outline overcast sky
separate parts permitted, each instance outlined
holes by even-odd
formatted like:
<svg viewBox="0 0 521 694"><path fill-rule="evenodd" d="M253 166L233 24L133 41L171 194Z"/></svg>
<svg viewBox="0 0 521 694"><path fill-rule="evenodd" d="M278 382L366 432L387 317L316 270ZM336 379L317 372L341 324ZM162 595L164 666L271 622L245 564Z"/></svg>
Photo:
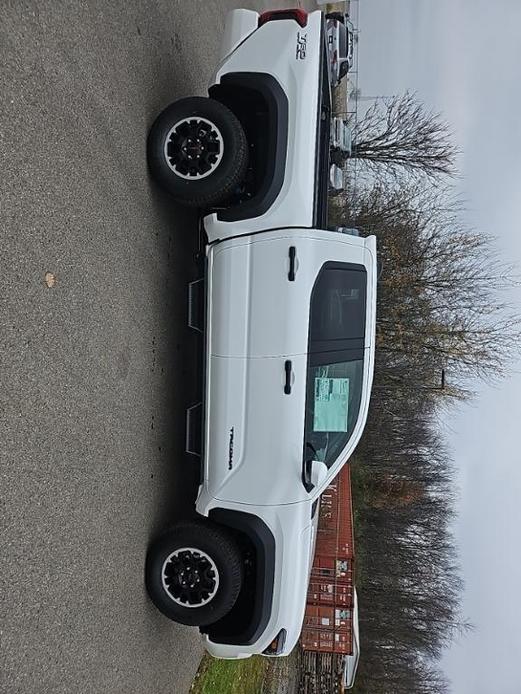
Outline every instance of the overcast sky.
<svg viewBox="0 0 521 694"><path fill-rule="evenodd" d="M444 114L453 127L457 141L464 151L460 163L464 176L461 186L468 201L468 224L498 237L498 244L506 259L515 260L521 268L521 88L521 0L360 0L360 87L365 95L402 93L408 89L416 90L423 101ZM442 665L452 681L454 694L521 694L521 374L506 379L496 389L480 386L477 401L458 410L452 418L449 441L459 471L461 494L456 531L465 581L464 612L477 629L448 651ZM521 308L521 290L511 296Z"/></svg>

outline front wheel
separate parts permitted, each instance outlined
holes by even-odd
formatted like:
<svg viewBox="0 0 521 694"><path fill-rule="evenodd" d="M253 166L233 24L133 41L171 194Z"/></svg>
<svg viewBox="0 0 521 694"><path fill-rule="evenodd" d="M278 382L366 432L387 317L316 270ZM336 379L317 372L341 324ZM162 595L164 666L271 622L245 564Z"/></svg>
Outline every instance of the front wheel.
<svg viewBox="0 0 521 694"><path fill-rule="evenodd" d="M151 173L162 187L180 202L186 205L205 208L225 201L231 196L243 179L248 161L248 146L244 130L236 117L226 106L210 98L190 97L175 102L162 111L151 127L147 143L147 157Z"/></svg>
<svg viewBox="0 0 521 694"><path fill-rule="evenodd" d="M202 626L211 624L217 621L231 610L241 589L243 570L243 564L241 554L232 536L221 527L207 522L181 523L157 539L149 548L146 561L145 577L148 593L158 609L172 620L192 626Z"/></svg>

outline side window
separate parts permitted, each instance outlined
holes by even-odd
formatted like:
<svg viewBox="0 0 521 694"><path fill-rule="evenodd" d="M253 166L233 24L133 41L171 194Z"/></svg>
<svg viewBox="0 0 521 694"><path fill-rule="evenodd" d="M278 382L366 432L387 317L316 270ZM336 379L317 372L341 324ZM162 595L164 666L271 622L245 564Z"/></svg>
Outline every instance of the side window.
<svg viewBox="0 0 521 694"><path fill-rule="evenodd" d="M347 443L357 421L361 398L363 378L363 358L355 359L350 361L308 366L307 381L305 436L305 445L304 456L323 461L329 467L336 461L340 453Z"/></svg>
<svg viewBox="0 0 521 694"><path fill-rule="evenodd" d="M365 333L366 311L366 296L367 274L363 266L353 266L357 269L337 263L327 263L322 270L318 278L313 292L311 309L310 342L334 341L358 339L363 340Z"/></svg>
<svg viewBox="0 0 521 694"><path fill-rule="evenodd" d="M364 366L364 342L366 318L366 296L367 274L363 266L330 262L324 265L316 281L311 300L308 357L304 451L304 462L310 458L323 461L329 467L335 463L342 450L346 446L358 419L362 393Z"/></svg>

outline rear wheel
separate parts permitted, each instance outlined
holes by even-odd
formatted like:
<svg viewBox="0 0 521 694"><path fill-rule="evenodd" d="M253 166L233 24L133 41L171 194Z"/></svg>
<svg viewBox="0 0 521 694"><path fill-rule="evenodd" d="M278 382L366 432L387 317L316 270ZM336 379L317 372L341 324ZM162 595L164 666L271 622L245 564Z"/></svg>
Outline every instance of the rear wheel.
<svg viewBox="0 0 521 694"><path fill-rule="evenodd" d="M161 612L174 621L193 626L201 626L214 623L230 611L235 603L242 584L243 564L240 552L232 536L219 526L205 522L180 524L160 537L151 545L147 554L145 576L147 589L152 600Z"/></svg>
<svg viewBox="0 0 521 694"><path fill-rule="evenodd" d="M209 98L191 97L174 102L159 115L151 128L147 143L147 155L150 171L159 184L179 201L187 206L206 207L227 201L244 177L248 160L248 146L242 126L234 114L222 104Z"/></svg>

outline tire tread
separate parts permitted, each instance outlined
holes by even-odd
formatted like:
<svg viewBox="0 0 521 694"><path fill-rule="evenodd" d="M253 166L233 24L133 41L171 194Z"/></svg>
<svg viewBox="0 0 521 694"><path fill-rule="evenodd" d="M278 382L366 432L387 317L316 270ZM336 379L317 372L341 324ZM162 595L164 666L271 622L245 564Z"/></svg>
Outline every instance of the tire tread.
<svg viewBox="0 0 521 694"><path fill-rule="evenodd" d="M149 168L156 181L180 203L192 207L207 208L227 200L244 177L248 162L249 148L245 133L239 120L231 110L219 102L207 97L189 97L170 104L158 116L151 127L147 142L147 156ZM185 181L176 176L165 161L163 152L164 140L168 131L178 118L186 117L193 114L206 117L227 133L223 133L224 145L224 158L214 172L206 178L193 181Z"/></svg>
<svg viewBox="0 0 521 694"><path fill-rule="evenodd" d="M242 557L233 537L225 529L207 521L181 522L158 537L150 546L147 555L145 574L145 580L148 592L156 607L166 616L181 623L193 626L205 626L216 621L226 614L234 605L241 588L243 572ZM199 547L209 554L217 550L219 556L211 555L218 567L221 585L227 589L226 594L218 590L214 599L206 605L196 608L184 608L176 604L166 595L162 585L160 573L164 558L174 549L183 545Z"/></svg>

